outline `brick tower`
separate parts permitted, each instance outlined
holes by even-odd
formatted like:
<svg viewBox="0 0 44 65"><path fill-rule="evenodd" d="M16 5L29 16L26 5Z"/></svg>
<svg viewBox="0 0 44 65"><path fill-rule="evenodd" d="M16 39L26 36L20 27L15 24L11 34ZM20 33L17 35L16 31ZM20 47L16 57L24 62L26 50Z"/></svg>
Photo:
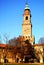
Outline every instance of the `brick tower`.
<svg viewBox="0 0 44 65"><path fill-rule="evenodd" d="M24 15L23 13L24 20L22 26L22 36L26 37L25 38L25 40L29 40L31 44L33 44L35 40L34 41L34 36L32 36L32 27L31 18L31 14L30 9L27 3L26 2L26 6L24 10Z"/></svg>

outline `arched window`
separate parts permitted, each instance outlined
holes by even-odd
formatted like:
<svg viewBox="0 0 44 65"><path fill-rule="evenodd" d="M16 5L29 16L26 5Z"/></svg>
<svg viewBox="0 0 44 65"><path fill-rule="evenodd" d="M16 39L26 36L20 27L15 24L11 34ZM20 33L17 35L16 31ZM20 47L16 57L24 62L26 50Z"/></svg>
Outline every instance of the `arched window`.
<svg viewBox="0 0 44 65"><path fill-rule="evenodd" d="M28 16L26 16L26 20L28 20Z"/></svg>

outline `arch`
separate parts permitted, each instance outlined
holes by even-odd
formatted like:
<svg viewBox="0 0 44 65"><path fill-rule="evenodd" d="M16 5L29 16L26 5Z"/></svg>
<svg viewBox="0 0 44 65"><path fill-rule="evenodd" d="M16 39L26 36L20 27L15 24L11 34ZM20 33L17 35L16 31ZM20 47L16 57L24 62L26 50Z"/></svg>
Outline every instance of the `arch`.
<svg viewBox="0 0 44 65"><path fill-rule="evenodd" d="M26 16L26 20L28 20L28 16Z"/></svg>

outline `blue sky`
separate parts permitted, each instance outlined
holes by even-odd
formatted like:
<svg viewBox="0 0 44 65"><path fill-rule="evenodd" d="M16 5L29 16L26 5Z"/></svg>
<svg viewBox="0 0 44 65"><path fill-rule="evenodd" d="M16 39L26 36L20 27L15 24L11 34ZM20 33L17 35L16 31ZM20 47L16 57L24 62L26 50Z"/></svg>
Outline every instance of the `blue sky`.
<svg viewBox="0 0 44 65"><path fill-rule="evenodd" d="M4 35L7 34L9 39L16 37L19 37L17 36L22 35L22 30L23 16L24 10L26 2L26 0L0 0L0 37L4 43ZM32 25L33 25L32 32L35 37L35 42L38 43L38 40L42 37L44 37L44 0L27 0L29 5L30 11L31 9L32 19L31 17Z"/></svg>

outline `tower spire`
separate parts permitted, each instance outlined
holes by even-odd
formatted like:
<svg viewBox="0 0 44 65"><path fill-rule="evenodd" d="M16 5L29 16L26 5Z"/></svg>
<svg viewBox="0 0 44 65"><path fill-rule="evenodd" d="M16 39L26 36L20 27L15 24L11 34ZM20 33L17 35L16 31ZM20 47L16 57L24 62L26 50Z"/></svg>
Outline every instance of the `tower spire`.
<svg viewBox="0 0 44 65"><path fill-rule="evenodd" d="M27 0L26 1L26 5L25 9L30 9L28 4Z"/></svg>

